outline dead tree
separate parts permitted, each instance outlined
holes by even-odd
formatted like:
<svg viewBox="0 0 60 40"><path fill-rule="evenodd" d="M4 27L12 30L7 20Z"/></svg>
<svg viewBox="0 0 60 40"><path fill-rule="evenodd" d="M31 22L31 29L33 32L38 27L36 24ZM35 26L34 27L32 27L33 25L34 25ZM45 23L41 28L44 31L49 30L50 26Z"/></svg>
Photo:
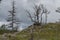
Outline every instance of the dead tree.
<svg viewBox="0 0 60 40"><path fill-rule="evenodd" d="M45 15L45 25L47 22L47 14L51 13L47 10L47 8L42 5L41 6L41 13L39 14L41 14L40 18L41 18L40 22L42 26L42 17L44 13Z"/></svg>
<svg viewBox="0 0 60 40"><path fill-rule="evenodd" d="M45 8L43 12L44 12L45 16L45 24L47 24L47 20L48 14L51 12L46 9L48 8Z"/></svg>
<svg viewBox="0 0 60 40"><path fill-rule="evenodd" d="M34 14L33 12L34 16L33 18L31 14L27 9L26 12L28 13L29 17L30 18L32 22L34 22L35 25L40 25L39 19L40 17L39 16L40 12L41 8L40 10L40 4L39 6L35 5L34 4L33 10L34 8Z"/></svg>
<svg viewBox="0 0 60 40"><path fill-rule="evenodd" d="M47 24L47 20L48 14L51 12L47 10L46 10L45 15L45 24Z"/></svg>
<svg viewBox="0 0 60 40"><path fill-rule="evenodd" d="M42 15L45 14L45 23L47 23L47 14L50 12L47 10L48 9L44 7L43 4L38 5L40 6L34 5L33 10L34 8L34 14L33 12L34 16L34 18L29 11L30 10L26 10L27 14L28 12L29 18L30 18L32 22L34 22L35 25L41 25L42 23ZM39 18L39 16L40 16L40 17ZM40 19L40 20L39 21L39 19Z"/></svg>
<svg viewBox="0 0 60 40"><path fill-rule="evenodd" d="M17 25L18 27L17 22L19 22L17 19L16 15L15 6L15 1L13 0L12 5L12 10L8 12L10 13L8 16L8 17L7 21L10 22L9 27L12 27L12 31L15 30L17 31ZM14 27L15 27L15 28L14 29Z"/></svg>
<svg viewBox="0 0 60 40"><path fill-rule="evenodd" d="M40 19L39 15L41 11L40 4L39 6L35 5L34 4L33 10L34 8L34 14L33 12L34 16L33 18L31 14L28 9L27 11L26 9L27 14L28 12L29 18L30 18L32 22L34 22L34 24L33 24L31 29L30 32L31 36L30 40L33 40L33 33L34 25L41 25L40 24L39 20L40 22L39 17Z"/></svg>
<svg viewBox="0 0 60 40"><path fill-rule="evenodd" d="M34 16L33 18L33 14L32 16L29 10L26 10L27 14L28 12L29 18L30 18L33 23L34 21L34 24L32 25L40 25L41 27L42 21L42 16L45 12L46 16L45 22L47 22L47 16L48 10L46 10L46 8L42 5L44 4L39 4L41 5L34 5L33 10L34 8L34 14L33 12ZM33 40L32 37L31 39ZM33 28L33 26L31 27ZM39 19L40 19L40 20L39 21ZM32 31L33 33L33 30Z"/></svg>

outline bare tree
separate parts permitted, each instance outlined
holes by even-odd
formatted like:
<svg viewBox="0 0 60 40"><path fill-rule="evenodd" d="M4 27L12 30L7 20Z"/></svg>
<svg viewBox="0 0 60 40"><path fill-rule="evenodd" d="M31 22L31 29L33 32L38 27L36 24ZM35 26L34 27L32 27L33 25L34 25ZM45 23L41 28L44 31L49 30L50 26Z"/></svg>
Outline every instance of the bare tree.
<svg viewBox="0 0 60 40"><path fill-rule="evenodd" d="M39 22L39 16L40 12L39 14L40 10L40 6L34 5L33 10L34 8L34 16L33 18L31 14L27 9L26 12L28 13L29 17L30 18L32 22L34 22L34 24L32 26L31 31L30 29L31 38L28 40L33 40L33 33L34 25L35 25L41 24Z"/></svg>
<svg viewBox="0 0 60 40"><path fill-rule="evenodd" d="M49 13L47 9L42 5L44 4L39 4L41 5L34 5L33 10L34 8L34 14L33 12L34 16L32 16L30 11L28 10L25 11L28 13L29 17L30 18L32 22L34 22L34 23L32 26L31 32L33 33L30 33L33 34L34 25L35 24L36 25L41 25L42 23L42 16L45 12L46 19L45 17L45 22L47 22L47 13ZM33 37L32 35L31 36L31 40L33 40L32 36ZM39 19L40 19L40 20L39 21Z"/></svg>
<svg viewBox="0 0 60 40"><path fill-rule="evenodd" d="M32 26L31 31L30 29L31 38L28 40L33 40L33 33L34 25L35 23L35 25L39 24L39 16L40 12L39 14L40 8L40 6L34 5L33 10L34 8L34 16L33 18L31 14L27 9L26 12L28 13L29 17L30 18L32 22L34 22L34 23Z"/></svg>
<svg viewBox="0 0 60 40"><path fill-rule="evenodd" d="M39 6L35 5L34 4L33 10L34 8L34 14L33 12L34 16L33 18L31 14L27 9L26 11L28 14L32 22L34 22L35 25L41 24L39 22L39 16L40 12L41 8L40 10L40 4Z"/></svg>
<svg viewBox="0 0 60 40"><path fill-rule="evenodd" d="M34 24L37 25L40 24L39 21L39 16L40 12L39 14L40 8L40 6L34 5L33 10L34 8L34 16L33 18L31 14L27 9L26 12L28 13L29 17L30 18L32 22L34 22L34 23L32 26L31 31L30 29L31 38L28 40L33 40L33 34Z"/></svg>
<svg viewBox="0 0 60 40"><path fill-rule="evenodd" d="M10 22L9 27L12 27L12 32L16 27L16 31L17 31L18 25L17 25L19 21L17 17L16 16L15 5L15 1L13 0L12 5L12 10L8 12L10 13L8 16L8 17L7 21ZM14 29L14 27L15 27L15 28Z"/></svg>
<svg viewBox="0 0 60 40"><path fill-rule="evenodd" d="M41 14L40 18L41 18L40 22L42 25L42 15L45 14L45 25L47 22L47 14L49 14L51 12L47 10L47 8L42 5L41 6L41 13L39 14Z"/></svg>
<svg viewBox="0 0 60 40"><path fill-rule="evenodd" d="M34 8L34 14L33 12L34 16L33 18L31 14L28 9L27 11L26 9L27 14L28 12L29 18L30 18L32 22L34 22L35 25L41 25L42 23L42 16L45 12L46 19L45 17L45 23L47 23L47 14L50 12L47 10L48 9L44 7L43 4L39 4L41 5L36 6L38 5L34 5L33 10ZM39 21L39 19L40 19L40 20Z"/></svg>
<svg viewBox="0 0 60 40"><path fill-rule="evenodd" d="M48 14L51 12L46 9L48 8L45 8L45 13L44 11L45 15L45 24L47 24L47 20Z"/></svg>

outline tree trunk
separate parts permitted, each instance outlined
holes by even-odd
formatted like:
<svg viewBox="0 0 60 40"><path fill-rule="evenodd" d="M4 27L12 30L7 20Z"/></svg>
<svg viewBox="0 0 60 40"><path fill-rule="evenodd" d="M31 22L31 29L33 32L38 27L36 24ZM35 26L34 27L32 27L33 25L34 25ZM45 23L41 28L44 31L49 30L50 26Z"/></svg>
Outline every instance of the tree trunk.
<svg viewBox="0 0 60 40"><path fill-rule="evenodd" d="M47 24L47 12L45 15L45 24Z"/></svg>
<svg viewBox="0 0 60 40"><path fill-rule="evenodd" d="M30 40L33 40L33 34L34 24L33 24L31 29L30 32L31 36Z"/></svg>

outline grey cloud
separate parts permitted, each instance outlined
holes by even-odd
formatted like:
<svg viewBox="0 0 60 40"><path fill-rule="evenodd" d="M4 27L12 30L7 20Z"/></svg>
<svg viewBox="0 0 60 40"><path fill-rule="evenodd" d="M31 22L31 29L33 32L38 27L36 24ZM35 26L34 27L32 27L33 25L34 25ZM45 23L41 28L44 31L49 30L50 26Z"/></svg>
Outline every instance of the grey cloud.
<svg viewBox="0 0 60 40"><path fill-rule="evenodd" d="M48 16L48 22L54 22L59 19L59 16L58 15L60 15L60 14L58 14L55 12L56 8L59 7L60 3L60 0L15 0L16 2L16 11L17 15L19 18L21 20L26 23L27 21L27 23L31 22L29 18L28 18L26 14L27 14L24 9L30 9L31 11L32 13L32 10L31 10L33 5L33 3L39 3L37 4L41 3L44 4L47 9L51 11L50 15L49 13ZM3 22L5 19L6 17L7 19L9 12L7 11L11 10L11 4L12 0L3 0L0 6L1 10L0 8L0 20L1 18L0 22L3 18Z"/></svg>

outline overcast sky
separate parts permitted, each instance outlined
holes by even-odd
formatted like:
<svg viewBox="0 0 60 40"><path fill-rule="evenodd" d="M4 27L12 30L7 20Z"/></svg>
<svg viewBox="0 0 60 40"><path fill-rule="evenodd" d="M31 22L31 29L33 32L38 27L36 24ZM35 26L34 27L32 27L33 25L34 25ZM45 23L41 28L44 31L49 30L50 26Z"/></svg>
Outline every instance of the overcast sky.
<svg viewBox="0 0 60 40"><path fill-rule="evenodd" d="M25 23L30 23L31 22L29 18L28 18L26 13L25 10L26 9L31 9L32 10L33 4L33 3L40 4L40 3L44 5L50 12L50 14L48 14L48 22L54 22L58 21L59 18L60 20L60 14L54 11L59 7L60 7L60 0L15 0L15 2L16 6L15 4L16 9L16 13L17 17L19 17L20 20ZM0 5L0 22L5 22L7 17L8 17L9 12L7 11L11 10L12 0L3 0L1 4ZM32 11L31 11L31 12L32 12Z"/></svg>

